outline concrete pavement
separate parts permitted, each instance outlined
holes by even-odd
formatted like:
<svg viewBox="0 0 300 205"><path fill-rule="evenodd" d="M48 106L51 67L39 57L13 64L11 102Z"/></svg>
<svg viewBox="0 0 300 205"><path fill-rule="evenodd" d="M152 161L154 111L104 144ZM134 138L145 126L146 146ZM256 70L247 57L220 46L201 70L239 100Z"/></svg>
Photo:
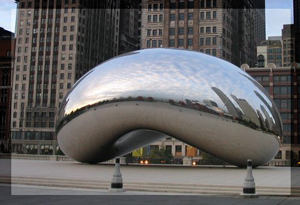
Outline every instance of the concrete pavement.
<svg viewBox="0 0 300 205"><path fill-rule="evenodd" d="M234 167L191 167L177 166L173 167L157 166L128 166L122 165L121 170L123 177L124 187L130 191L135 191L181 193L191 193L201 194L205 193L216 194L224 194L237 195L242 192L243 183L246 173L246 169L241 169ZM106 189L109 187L112 177L114 169L113 165L92 165L73 162L40 161L26 160L11 160L11 170L13 184L38 185L73 188ZM300 168L293 171L293 180L291 180L291 169L286 167L262 167L253 170L257 191L258 194L279 195L289 195L291 192L291 182L295 187L300 187ZM4 169L0 169L0 181L7 180L10 173ZM0 160L0 167L2 167L10 161L4 160Z"/></svg>

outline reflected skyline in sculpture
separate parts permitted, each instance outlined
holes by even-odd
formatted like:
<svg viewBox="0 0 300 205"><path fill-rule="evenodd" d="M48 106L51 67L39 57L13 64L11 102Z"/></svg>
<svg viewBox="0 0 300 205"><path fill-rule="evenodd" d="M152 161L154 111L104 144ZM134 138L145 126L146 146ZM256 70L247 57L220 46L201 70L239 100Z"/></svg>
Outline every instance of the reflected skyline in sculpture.
<svg viewBox="0 0 300 205"><path fill-rule="evenodd" d="M279 145L278 136L282 136L282 123L278 112L273 101L260 85L246 73L228 62L198 52L172 49L146 49L119 56L101 64L80 79L74 86L64 100L61 107L57 127L58 141L63 151L72 158L84 162L95 162L104 161L127 153L140 146L144 146L157 139L157 132L164 134L160 138L169 135L233 164L240 166L244 166L248 158L252 159L254 166L262 165L272 159L278 151ZM115 143L121 139L125 142L127 149L121 148L120 143ZM127 145L125 139L131 142L131 146ZM139 142L135 146L134 139ZM220 125L215 130L215 124ZM142 135L148 136L145 140Z"/></svg>

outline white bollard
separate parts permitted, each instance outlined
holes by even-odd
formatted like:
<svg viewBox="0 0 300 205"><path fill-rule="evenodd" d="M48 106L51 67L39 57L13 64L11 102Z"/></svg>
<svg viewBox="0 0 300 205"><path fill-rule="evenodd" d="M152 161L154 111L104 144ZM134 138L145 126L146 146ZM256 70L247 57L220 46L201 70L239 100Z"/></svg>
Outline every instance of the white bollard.
<svg viewBox="0 0 300 205"><path fill-rule="evenodd" d="M125 190L123 188L123 184L122 175L120 171L120 160L121 159L117 158L115 160L115 167L113 176L111 186L109 190L111 192L124 192Z"/></svg>
<svg viewBox="0 0 300 205"><path fill-rule="evenodd" d="M257 195L255 193L255 185L254 178L252 172L252 163L251 159L248 159L247 162L247 174L245 178L243 190L243 194L242 195L246 197L257 197Z"/></svg>

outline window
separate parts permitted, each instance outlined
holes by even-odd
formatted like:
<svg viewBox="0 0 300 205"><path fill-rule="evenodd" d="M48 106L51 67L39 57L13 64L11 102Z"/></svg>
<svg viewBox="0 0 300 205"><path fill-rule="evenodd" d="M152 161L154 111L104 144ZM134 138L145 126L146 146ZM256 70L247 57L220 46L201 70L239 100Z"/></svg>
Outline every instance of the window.
<svg viewBox="0 0 300 205"><path fill-rule="evenodd" d="M206 33L211 33L211 27L206 27Z"/></svg>
<svg viewBox="0 0 300 205"><path fill-rule="evenodd" d="M175 152L177 153L181 153L182 151L182 146L178 145L176 145L175 148Z"/></svg>
<svg viewBox="0 0 300 205"><path fill-rule="evenodd" d="M152 47L157 47L157 41L156 40L152 40Z"/></svg>
<svg viewBox="0 0 300 205"><path fill-rule="evenodd" d="M174 47L175 45L175 40L174 39L170 39L169 41L169 45L170 47Z"/></svg>
<svg viewBox="0 0 300 205"><path fill-rule="evenodd" d="M206 19L210 19L211 17L211 12L206 12Z"/></svg>
<svg viewBox="0 0 300 205"><path fill-rule="evenodd" d="M200 33L204 33L204 27L200 27Z"/></svg>
<svg viewBox="0 0 300 205"><path fill-rule="evenodd" d="M184 20L184 13L179 13L179 20Z"/></svg>
<svg viewBox="0 0 300 205"><path fill-rule="evenodd" d="M215 56L216 56L216 49L212 49L212 55Z"/></svg>
<svg viewBox="0 0 300 205"><path fill-rule="evenodd" d="M217 17L217 12L215 11L213 11L213 19L216 19Z"/></svg>
<svg viewBox="0 0 300 205"><path fill-rule="evenodd" d="M206 45L210 45L211 43L211 39L212 38L208 37L206 39Z"/></svg>
<svg viewBox="0 0 300 205"><path fill-rule="evenodd" d="M163 14L159 15L159 22L162 22L163 20L163 15L161 15Z"/></svg>
<svg viewBox="0 0 300 205"><path fill-rule="evenodd" d="M188 13L188 20L193 20L193 13Z"/></svg>
<svg viewBox="0 0 300 205"><path fill-rule="evenodd" d="M170 35L175 35L175 28L170 28L170 34L168 35L172 36Z"/></svg>
<svg viewBox="0 0 300 205"><path fill-rule="evenodd" d="M153 36L157 36L157 30L153 30L152 32Z"/></svg>
<svg viewBox="0 0 300 205"><path fill-rule="evenodd" d="M206 49L205 52L205 53L210 55L211 54L211 50L210 49Z"/></svg>
<svg viewBox="0 0 300 205"><path fill-rule="evenodd" d="M205 2L204 1L206 0L200 0L200 8L205 8Z"/></svg>
<svg viewBox="0 0 300 205"><path fill-rule="evenodd" d="M158 4L153 4L153 11L157 11L158 9Z"/></svg>
<svg viewBox="0 0 300 205"><path fill-rule="evenodd" d="M215 26L213 26L213 33L216 33L217 31L217 27Z"/></svg>
<svg viewBox="0 0 300 205"><path fill-rule="evenodd" d="M171 4L170 2L170 9L172 10L176 9L176 5L173 1Z"/></svg>
<svg viewBox="0 0 300 205"><path fill-rule="evenodd" d="M152 5L150 4L148 4L148 11L151 11L152 7Z"/></svg>
<svg viewBox="0 0 300 205"><path fill-rule="evenodd" d="M153 15L153 22L157 22L158 18L157 20L157 15Z"/></svg>
<svg viewBox="0 0 300 205"><path fill-rule="evenodd" d="M290 86L274 86L274 94L277 95L290 95L292 91L292 87Z"/></svg>
<svg viewBox="0 0 300 205"><path fill-rule="evenodd" d="M200 38L199 41L199 45L204 45L204 38Z"/></svg>
<svg viewBox="0 0 300 205"><path fill-rule="evenodd" d="M204 12L201 12L200 15L200 19L203 20L204 20Z"/></svg>
<svg viewBox="0 0 300 205"><path fill-rule="evenodd" d="M193 46L193 39L187 39L187 42L188 46Z"/></svg>
<svg viewBox="0 0 300 205"><path fill-rule="evenodd" d="M150 46L151 40L147 40L147 48L151 47Z"/></svg>
<svg viewBox="0 0 300 205"><path fill-rule="evenodd" d="M188 9L193 9L194 7L194 1L189 1L188 4Z"/></svg>
<svg viewBox="0 0 300 205"><path fill-rule="evenodd" d="M192 35L193 33L193 27L188 27L188 35Z"/></svg>
<svg viewBox="0 0 300 205"><path fill-rule="evenodd" d="M162 47L162 40L158 40L158 47Z"/></svg>
<svg viewBox="0 0 300 205"><path fill-rule="evenodd" d="M178 46L184 46L184 39L179 39L178 42Z"/></svg>
<svg viewBox="0 0 300 205"><path fill-rule="evenodd" d="M212 39L212 44L215 45L217 44L217 39L218 38L214 37Z"/></svg>
<svg viewBox="0 0 300 205"><path fill-rule="evenodd" d="M147 31L147 36L150 36L151 34L151 30L149 28Z"/></svg>
<svg viewBox="0 0 300 205"><path fill-rule="evenodd" d="M179 28L179 35L184 35L184 28Z"/></svg>
<svg viewBox="0 0 300 205"><path fill-rule="evenodd" d="M162 36L162 29L159 29L159 36Z"/></svg>
<svg viewBox="0 0 300 205"><path fill-rule="evenodd" d="M170 21L175 21L175 14L170 14Z"/></svg>
<svg viewBox="0 0 300 205"><path fill-rule="evenodd" d="M151 15L148 15L148 22L151 22Z"/></svg>

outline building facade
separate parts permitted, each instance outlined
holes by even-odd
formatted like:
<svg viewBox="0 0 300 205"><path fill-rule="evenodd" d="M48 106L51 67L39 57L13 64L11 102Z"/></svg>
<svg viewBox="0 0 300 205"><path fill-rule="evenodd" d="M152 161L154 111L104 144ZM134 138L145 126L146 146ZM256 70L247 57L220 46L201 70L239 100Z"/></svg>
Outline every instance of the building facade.
<svg viewBox="0 0 300 205"><path fill-rule="evenodd" d="M211 0L202 0L198 1L188 0L170 0L172 1L163 0L155 1L147 0L142 1L142 11L141 48L162 47L168 47L193 50L204 52L204 53L219 57L239 66L245 62L251 65L256 61L256 45L254 27L255 20L252 18L256 10L252 1L233 1ZM259 23L260 27L264 24L264 20L260 19Z"/></svg>
<svg viewBox="0 0 300 205"><path fill-rule="evenodd" d="M18 8L16 26L16 41L15 62L13 76L13 81L11 125L12 151L17 153L46 154L55 154L58 149L55 133L55 117L58 111L61 102L68 91L79 78L92 68L102 62L118 54L119 44L120 0L115 0L99 1L91 0L87 1L71 0L17 0Z"/></svg>
<svg viewBox="0 0 300 205"><path fill-rule="evenodd" d="M295 56L296 57L295 61L299 63L300 61L300 4L299 0L293 0L293 11L294 17L295 35L296 46L295 47L296 51Z"/></svg>
<svg viewBox="0 0 300 205"><path fill-rule="evenodd" d="M245 71L251 75L255 79L264 87L273 99L279 110L282 119L283 125L283 129L282 146L280 147L280 151L276 157L277 159L281 159L286 160L297 157L299 160L300 152L300 116L299 112L300 108L300 68L296 63L289 67L277 67L273 64L268 65L268 67L262 68L246 68Z"/></svg>
<svg viewBox="0 0 300 205"><path fill-rule="evenodd" d="M120 2L120 7L121 7L120 11L119 38L119 46L118 55L123 54L131 51L138 50L140 45L139 36L139 16L140 18L139 12L139 8L140 2L136 0L124 0Z"/></svg>
<svg viewBox="0 0 300 205"><path fill-rule="evenodd" d="M296 47L295 32L295 28L294 24L286 24L288 25L283 25L282 34L282 38L283 50L282 54L283 62L283 66L286 67L290 66L296 59L295 55L296 51Z"/></svg>
<svg viewBox="0 0 300 205"><path fill-rule="evenodd" d="M0 34L0 86L1 84L0 91L0 152L10 152L10 124L11 96L12 86L11 82L14 58L15 39L13 37L13 33L0 28L1 31Z"/></svg>
<svg viewBox="0 0 300 205"><path fill-rule="evenodd" d="M265 16L265 0L253 0L254 7L254 9L255 7L253 16L254 18L254 29L255 35L254 33L256 43L257 45L262 41L266 40L266 35Z"/></svg>
<svg viewBox="0 0 300 205"><path fill-rule="evenodd" d="M281 67L283 64L282 59L283 61L282 52L282 42L281 37L272 37L268 39L270 40L265 40L260 42L260 43L257 47L257 67L267 67L267 65L272 63L279 67Z"/></svg>

